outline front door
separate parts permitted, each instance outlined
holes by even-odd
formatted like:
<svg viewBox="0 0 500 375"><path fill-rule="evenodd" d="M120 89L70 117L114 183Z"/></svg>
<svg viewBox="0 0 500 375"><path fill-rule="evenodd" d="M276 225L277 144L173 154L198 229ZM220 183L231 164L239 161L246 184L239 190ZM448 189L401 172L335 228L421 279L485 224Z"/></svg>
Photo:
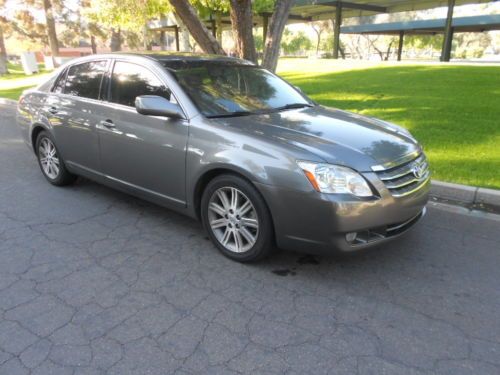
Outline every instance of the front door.
<svg viewBox="0 0 500 375"><path fill-rule="evenodd" d="M188 124L187 120L153 116L147 116L137 113L134 105L136 97L142 95L158 95L174 101L170 91L152 71L145 67L134 63L119 60L114 63L110 80L108 114L97 126L99 134L101 161L104 174L111 179L147 194L156 196L175 204L185 205L185 162L188 133Z"/></svg>

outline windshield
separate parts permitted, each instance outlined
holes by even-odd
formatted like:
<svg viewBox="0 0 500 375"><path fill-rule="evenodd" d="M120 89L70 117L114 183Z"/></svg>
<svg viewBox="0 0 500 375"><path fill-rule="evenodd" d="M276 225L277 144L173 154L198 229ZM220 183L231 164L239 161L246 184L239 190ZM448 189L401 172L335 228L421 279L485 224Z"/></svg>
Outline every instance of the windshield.
<svg viewBox="0 0 500 375"><path fill-rule="evenodd" d="M311 106L312 102L280 78L264 69L251 65L237 64L233 62L229 63L217 61L188 61L175 66L165 64L201 112L208 117L222 117L260 113L267 113L278 110Z"/></svg>

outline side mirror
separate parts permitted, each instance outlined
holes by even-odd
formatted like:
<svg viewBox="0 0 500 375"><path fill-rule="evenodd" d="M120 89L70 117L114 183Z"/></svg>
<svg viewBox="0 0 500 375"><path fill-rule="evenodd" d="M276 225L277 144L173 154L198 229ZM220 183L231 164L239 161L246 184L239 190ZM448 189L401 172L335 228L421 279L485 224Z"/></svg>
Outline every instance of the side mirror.
<svg viewBox="0 0 500 375"><path fill-rule="evenodd" d="M136 97L135 104L137 112L144 115L157 116L163 116L173 118L184 118L184 115L179 105L172 103L166 99L160 96L152 95L144 95Z"/></svg>

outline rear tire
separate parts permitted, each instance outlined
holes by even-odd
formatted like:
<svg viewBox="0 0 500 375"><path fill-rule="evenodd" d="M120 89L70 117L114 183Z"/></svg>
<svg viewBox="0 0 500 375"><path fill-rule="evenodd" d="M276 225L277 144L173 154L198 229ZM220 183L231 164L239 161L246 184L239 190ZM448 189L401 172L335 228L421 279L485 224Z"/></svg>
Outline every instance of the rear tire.
<svg viewBox="0 0 500 375"><path fill-rule="evenodd" d="M66 168L63 160L59 153L54 140L50 133L46 131L41 131L38 135L36 140L35 149L39 165L44 176L52 185L59 186L64 186L72 183L76 180L76 176L70 173Z"/></svg>
<svg viewBox="0 0 500 375"><path fill-rule="evenodd" d="M231 259L240 262L250 262L259 260L267 256L272 250L274 246L274 234L272 220L267 206L263 198L253 185L244 179L234 175L221 175L210 181L203 193L201 204L201 213L202 221L212 241L222 254Z"/></svg>

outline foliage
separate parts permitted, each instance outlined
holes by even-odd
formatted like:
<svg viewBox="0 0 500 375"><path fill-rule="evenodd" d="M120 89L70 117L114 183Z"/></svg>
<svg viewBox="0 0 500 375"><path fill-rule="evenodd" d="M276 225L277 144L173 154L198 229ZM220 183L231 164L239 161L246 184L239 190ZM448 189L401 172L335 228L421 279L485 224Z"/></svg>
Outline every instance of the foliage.
<svg viewBox="0 0 500 375"><path fill-rule="evenodd" d="M467 58L478 58L482 57L486 49L492 44L492 40L491 36L487 33L458 33L460 34L455 34L453 43L454 47L454 57L466 59Z"/></svg>
<svg viewBox="0 0 500 375"><path fill-rule="evenodd" d="M430 48L432 49L439 50L441 49L443 41L443 35L407 35L404 39L404 48L413 48L418 50L422 50Z"/></svg>
<svg viewBox="0 0 500 375"><path fill-rule="evenodd" d="M229 4L229 0L190 0L191 3L198 12L201 18L207 18L211 16L215 13L228 13L230 5Z"/></svg>
<svg viewBox="0 0 500 375"><path fill-rule="evenodd" d="M254 0L252 4L253 12L256 14L264 13L265 12L271 12L273 11L276 0Z"/></svg>
<svg viewBox="0 0 500 375"><path fill-rule="evenodd" d="M84 14L90 19L110 27L114 27L126 30L142 30L143 28L150 19L158 18L161 14L165 14L171 10L169 3L163 0L90 0L91 6Z"/></svg>
<svg viewBox="0 0 500 375"><path fill-rule="evenodd" d="M299 31L298 33L294 33L287 29L284 30L281 46L285 55L290 55L295 54L301 51L310 50L312 47L312 42L303 31Z"/></svg>

